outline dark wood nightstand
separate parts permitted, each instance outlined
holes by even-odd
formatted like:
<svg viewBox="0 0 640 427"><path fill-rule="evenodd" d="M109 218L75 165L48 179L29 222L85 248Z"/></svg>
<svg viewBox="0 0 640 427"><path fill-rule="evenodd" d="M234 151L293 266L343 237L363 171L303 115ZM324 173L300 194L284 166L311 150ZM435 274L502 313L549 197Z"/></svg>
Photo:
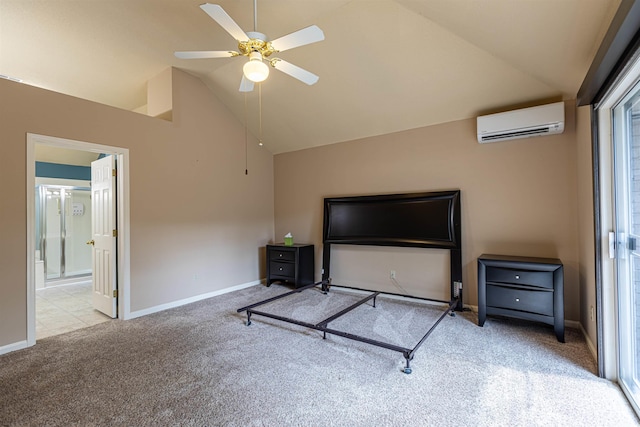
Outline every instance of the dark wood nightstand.
<svg viewBox="0 0 640 427"><path fill-rule="evenodd" d="M563 265L559 259L524 257L482 254L478 259L478 325L483 326L487 315L498 315L536 321L553 325L557 340L564 343L563 269Z"/></svg>
<svg viewBox="0 0 640 427"><path fill-rule="evenodd" d="M291 246L287 246L283 244L266 245L266 259L267 272L266 285L269 286L274 282L280 282L288 284L292 284L296 288L314 283L314 245L308 244L295 244Z"/></svg>

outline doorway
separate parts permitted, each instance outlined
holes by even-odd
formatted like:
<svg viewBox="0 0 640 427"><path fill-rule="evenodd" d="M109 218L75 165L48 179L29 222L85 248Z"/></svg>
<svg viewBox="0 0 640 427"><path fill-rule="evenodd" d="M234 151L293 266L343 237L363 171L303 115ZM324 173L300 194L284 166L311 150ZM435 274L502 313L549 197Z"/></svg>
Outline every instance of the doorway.
<svg viewBox="0 0 640 427"><path fill-rule="evenodd" d="M130 316L129 292L129 210L128 149L28 133L27 138L27 331L27 345L34 345L36 340L36 300L39 291L35 291L42 281L48 278L51 284L63 285L51 289L60 294L68 293L77 298L84 292L87 285L91 286L92 280L86 273L91 273L92 267L87 268L86 242L72 239L69 232L76 225L81 228L82 224L71 225L73 219L84 217L85 222L90 216L83 217L85 209L91 209L90 196L86 193L87 187L68 185L41 185L36 189L36 146L42 146L88 153L112 155L118 163L118 173L115 179L116 190L114 194L117 207L117 228L118 232L116 258L117 269L114 275L118 288L117 303L118 313L117 318L126 319ZM36 220L37 209L46 209L46 198L49 189L51 221L44 225ZM50 240L42 246L43 228L48 226L55 231L47 236ZM51 268L43 269L45 261L54 263ZM70 282L78 278L85 279L71 286ZM44 206L39 206L38 201L45 197ZM84 234L78 233L80 238Z"/></svg>

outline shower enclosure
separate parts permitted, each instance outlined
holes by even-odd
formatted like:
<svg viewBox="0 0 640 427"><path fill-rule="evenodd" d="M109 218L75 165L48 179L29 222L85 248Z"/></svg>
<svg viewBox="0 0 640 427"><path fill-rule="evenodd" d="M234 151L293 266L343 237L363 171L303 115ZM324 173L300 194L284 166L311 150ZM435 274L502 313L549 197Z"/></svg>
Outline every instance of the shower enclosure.
<svg viewBox="0 0 640 427"><path fill-rule="evenodd" d="M84 278L92 273L92 255L91 246L85 243L91 239L91 192L89 188L51 185L37 185L36 190L36 247L40 249L36 253L36 260L41 260L43 267L44 286L56 284L62 280L74 278Z"/></svg>

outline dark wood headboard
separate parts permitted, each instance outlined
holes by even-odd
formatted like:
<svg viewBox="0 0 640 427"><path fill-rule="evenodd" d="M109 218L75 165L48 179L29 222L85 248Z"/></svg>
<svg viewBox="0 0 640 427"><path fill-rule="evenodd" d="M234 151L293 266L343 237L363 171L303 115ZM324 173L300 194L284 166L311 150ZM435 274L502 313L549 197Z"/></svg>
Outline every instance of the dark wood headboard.
<svg viewBox="0 0 640 427"><path fill-rule="evenodd" d="M327 283L330 279L330 253L332 244L345 244L383 246L398 246L446 249L451 251L451 298L460 297L459 307L455 309L462 309L461 213L460 190L446 191L324 198L323 244L323 282Z"/></svg>

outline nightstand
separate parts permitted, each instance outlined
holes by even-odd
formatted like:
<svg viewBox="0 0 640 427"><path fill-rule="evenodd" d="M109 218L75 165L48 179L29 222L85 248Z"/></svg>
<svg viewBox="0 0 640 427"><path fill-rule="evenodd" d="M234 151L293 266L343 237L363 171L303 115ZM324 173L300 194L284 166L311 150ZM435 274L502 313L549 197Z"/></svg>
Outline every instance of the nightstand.
<svg viewBox="0 0 640 427"><path fill-rule="evenodd" d="M540 322L554 326L555 334L559 342L564 342L563 269L563 265L559 259L525 257L483 254L478 259L478 325L483 326L487 315L497 315L535 321Z"/></svg>
<svg viewBox="0 0 640 427"><path fill-rule="evenodd" d="M293 244L291 247L283 244L266 245L266 256L267 276L266 285L269 286L274 282L280 282L288 284L292 284L296 288L314 283L314 245L308 244Z"/></svg>

